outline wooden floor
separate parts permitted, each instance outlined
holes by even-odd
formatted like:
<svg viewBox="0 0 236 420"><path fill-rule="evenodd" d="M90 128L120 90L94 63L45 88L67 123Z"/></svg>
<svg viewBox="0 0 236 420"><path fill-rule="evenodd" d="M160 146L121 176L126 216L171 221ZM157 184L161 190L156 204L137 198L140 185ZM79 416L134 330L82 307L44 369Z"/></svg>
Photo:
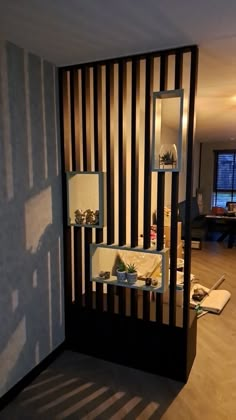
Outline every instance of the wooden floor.
<svg viewBox="0 0 236 420"><path fill-rule="evenodd" d="M199 279L200 283L210 287L224 272L226 279L220 287L229 290L232 294L231 299L220 315L208 314L198 319L198 332L197 355L187 384L183 385L175 381L127 368L79 354L65 351L45 372L41 374L33 384L20 394L18 398L0 414L0 420L29 419L77 419L90 420L94 419L107 420L133 419L144 420L150 419L177 420L236 420L236 247L228 249L226 243L204 243L202 250L192 250L192 271Z"/></svg>

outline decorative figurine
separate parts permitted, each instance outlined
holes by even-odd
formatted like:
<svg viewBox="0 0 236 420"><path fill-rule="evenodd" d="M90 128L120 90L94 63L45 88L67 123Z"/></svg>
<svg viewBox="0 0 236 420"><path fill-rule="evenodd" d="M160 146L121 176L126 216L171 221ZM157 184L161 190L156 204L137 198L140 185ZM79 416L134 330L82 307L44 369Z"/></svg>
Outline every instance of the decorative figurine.
<svg viewBox="0 0 236 420"><path fill-rule="evenodd" d="M90 209L86 209L84 212L82 209L77 209L75 212L75 223L79 225L83 225L85 224L90 225L94 225L99 224L99 210L96 210L94 211Z"/></svg>
<svg viewBox="0 0 236 420"><path fill-rule="evenodd" d="M146 279L145 277L145 282L146 286L151 286L152 282L152 278L147 277Z"/></svg>
<svg viewBox="0 0 236 420"><path fill-rule="evenodd" d="M83 211L81 210L83 209L77 209L75 212L75 223L79 225L80 225L84 224L85 216Z"/></svg>
<svg viewBox="0 0 236 420"><path fill-rule="evenodd" d="M85 215L85 223L89 225L89 224L93 224L94 216L94 212L90 209L86 209L84 213Z"/></svg>
<svg viewBox="0 0 236 420"><path fill-rule="evenodd" d="M105 279L109 279L110 277L110 272L108 271L100 271L99 273L99 277Z"/></svg>
<svg viewBox="0 0 236 420"><path fill-rule="evenodd" d="M99 224L99 210L95 210L94 215L94 224Z"/></svg>

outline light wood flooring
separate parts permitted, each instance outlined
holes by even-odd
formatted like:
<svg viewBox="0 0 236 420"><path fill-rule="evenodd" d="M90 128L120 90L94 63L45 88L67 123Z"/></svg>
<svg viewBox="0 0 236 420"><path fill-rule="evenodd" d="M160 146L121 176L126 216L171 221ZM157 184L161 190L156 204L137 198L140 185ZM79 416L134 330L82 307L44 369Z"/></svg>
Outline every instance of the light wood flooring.
<svg viewBox="0 0 236 420"><path fill-rule="evenodd" d="M236 420L236 247L228 249L226 243L204 243L202 250L192 250L192 271L199 279L200 283L210 287L224 272L226 278L220 287L229 290L232 294L231 299L220 315L208 314L198 319L197 355L188 381L186 385L164 378L71 352L65 352L44 372L37 379L33 384L24 390L0 415L0 420L29 419L71 419L90 420L94 419L107 420L135 419L142 420L152 419L175 420Z"/></svg>

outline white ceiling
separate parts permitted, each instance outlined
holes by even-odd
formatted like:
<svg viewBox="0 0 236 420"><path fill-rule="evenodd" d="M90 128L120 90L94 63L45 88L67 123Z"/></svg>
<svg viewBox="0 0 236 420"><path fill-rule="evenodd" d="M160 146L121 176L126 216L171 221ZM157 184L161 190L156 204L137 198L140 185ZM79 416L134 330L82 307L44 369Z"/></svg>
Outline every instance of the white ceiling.
<svg viewBox="0 0 236 420"><path fill-rule="evenodd" d="M21 46L53 62L59 66L143 52L193 44L199 45L200 51L197 106L197 137L200 141L213 140L227 140L232 137L236 139L236 101L233 97L236 93L236 29L235 25L236 9L236 0L230 0L46 0L0 0L0 36Z"/></svg>

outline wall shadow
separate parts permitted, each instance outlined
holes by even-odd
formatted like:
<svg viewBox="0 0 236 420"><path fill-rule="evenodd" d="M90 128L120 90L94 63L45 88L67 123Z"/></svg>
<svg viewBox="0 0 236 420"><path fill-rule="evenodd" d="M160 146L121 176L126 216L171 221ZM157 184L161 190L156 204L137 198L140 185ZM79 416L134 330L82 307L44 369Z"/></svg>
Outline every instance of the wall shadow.
<svg viewBox="0 0 236 420"><path fill-rule="evenodd" d="M0 96L0 176L1 180L0 207L0 222L2 227L0 233L0 374L1 379L0 396L8 390L64 340L63 289L62 210L57 113L57 73L54 66L10 43L6 42L1 48L0 84L2 88Z"/></svg>

